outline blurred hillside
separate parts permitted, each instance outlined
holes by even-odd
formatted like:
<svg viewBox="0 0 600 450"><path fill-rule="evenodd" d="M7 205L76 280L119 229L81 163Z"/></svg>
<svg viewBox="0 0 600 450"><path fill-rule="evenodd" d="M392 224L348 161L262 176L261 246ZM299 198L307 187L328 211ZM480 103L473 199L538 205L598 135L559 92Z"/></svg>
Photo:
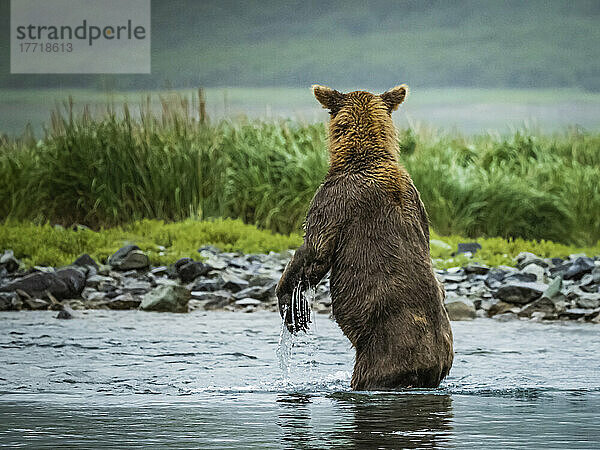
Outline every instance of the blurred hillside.
<svg viewBox="0 0 600 450"><path fill-rule="evenodd" d="M473 0L343 1L294 0L290 1L177 0L152 2L152 75L26 75L9 75L9 0L0 0L0 88L52 87L81 87L111 89L139 89L201 86L208 87L231 86L306 86L317 81L343 88L387 88L398 82L406 82L416 87L449 87L517 88L571 87L600 92L600 2L596 0L477 1Z"/></svg>

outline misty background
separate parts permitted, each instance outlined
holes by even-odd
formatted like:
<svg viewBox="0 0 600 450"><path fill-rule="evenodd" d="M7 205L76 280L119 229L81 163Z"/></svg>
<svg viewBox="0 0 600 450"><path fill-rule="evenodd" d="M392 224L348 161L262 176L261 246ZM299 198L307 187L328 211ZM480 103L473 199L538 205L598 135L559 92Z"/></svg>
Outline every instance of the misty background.
<svg viewBox="0 0 600 450"><path fill-rule="evenodd" d="M565 122L595 129L600 111L600 1L592 0L475 1L471 0L343 1L280 1L188 0L152 1L152 75L11 75L9 61L9 0L0 0L0 88L4 93L0 129L15 131L23 126L25 118L38 123L50 107L74 89L85 89L77 97L89 103L102 101L94 93L207 88L209 111L214 116L236 115L298 115L321 118L307 88L314 83L325 84L341 90L364 89L382 91L400 83L408 83L415 96L407 105L409 117L439 125L478 130L501 123L518 125L530 121L553 128Z"/></svg>

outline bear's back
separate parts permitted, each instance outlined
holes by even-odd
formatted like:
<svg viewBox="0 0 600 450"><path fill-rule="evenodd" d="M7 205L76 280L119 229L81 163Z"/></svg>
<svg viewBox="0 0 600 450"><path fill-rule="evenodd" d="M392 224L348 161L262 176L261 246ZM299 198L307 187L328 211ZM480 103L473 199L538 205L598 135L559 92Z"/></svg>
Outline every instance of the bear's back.
<svg viewBox="0 0 600 450"><path fill-rule="evenodd" d="M394 314L409 309L412 313L428 315L434 319L441 314L442 295L433 271L430 259L426 216L418 194L409 177L401 192L371 178L362 176L339 177L336 182L342 185L336 190L348 193L345 202L345 223L339 236L331 267L331 289L334 313L339 321L336 309L346 315L350 321L357 320L362 323L366 315Z"/></svg>

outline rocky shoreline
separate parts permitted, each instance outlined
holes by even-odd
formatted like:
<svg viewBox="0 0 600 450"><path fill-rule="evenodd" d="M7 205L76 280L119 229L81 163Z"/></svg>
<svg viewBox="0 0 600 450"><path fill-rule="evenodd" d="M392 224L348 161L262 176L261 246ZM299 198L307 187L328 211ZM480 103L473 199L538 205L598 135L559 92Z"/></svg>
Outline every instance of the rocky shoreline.
<svg viewBox="0 0 600 450"><path fill-rule="evenodd" d="M0 256L0 310L58 310L57 318L70 318L78 315L77 310L96 309L126 310L131 309L164 312L189 312L197 310L222 310L252 312L260 310L277 311L275 288L283 270L293 253L245 254L222 252L212 246L200 247L198 260L184 258L169 266L152 267L146 254L133 244L120 249L103 264L99 264L88 255L82 255L70 265L62 268L38 267L25 271L9 249ZM492 317L499 320L522 319L540 321L572 320L584 322L600 323L600 257L592 258L582 254L572 255L567 259L555 258L542 258L530 253L520 253L516 259L516 267L502 266L492 268L475 263L436 272L446 291L446 306L452 320L469 320L481 317ZM332 311L327 278L316 288L313 304L314 312L327 314Z"/></svg>

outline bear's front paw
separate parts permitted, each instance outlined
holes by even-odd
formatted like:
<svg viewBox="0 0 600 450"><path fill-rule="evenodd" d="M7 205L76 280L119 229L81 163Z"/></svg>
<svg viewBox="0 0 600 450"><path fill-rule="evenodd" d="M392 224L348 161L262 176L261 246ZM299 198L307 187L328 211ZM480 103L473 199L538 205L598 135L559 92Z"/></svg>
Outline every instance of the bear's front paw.
<svg viewBox="0 0 600 450"><path fill-rule="evenodd" d="M294 334L300 331L307 331L311 322L311 312L309 303L307 297L299 286L292 294L284 294L278 293L278 297L280 314L284 323L289 331Z"/></svg>
<svg viewBox="0 0 600 450"><path fill-rule="evenodd" d="M285 325L289 332L295 333L296 331L292 314L292 298L291 294L278 294L278 299L279 311L283 321Z"/></svg>

